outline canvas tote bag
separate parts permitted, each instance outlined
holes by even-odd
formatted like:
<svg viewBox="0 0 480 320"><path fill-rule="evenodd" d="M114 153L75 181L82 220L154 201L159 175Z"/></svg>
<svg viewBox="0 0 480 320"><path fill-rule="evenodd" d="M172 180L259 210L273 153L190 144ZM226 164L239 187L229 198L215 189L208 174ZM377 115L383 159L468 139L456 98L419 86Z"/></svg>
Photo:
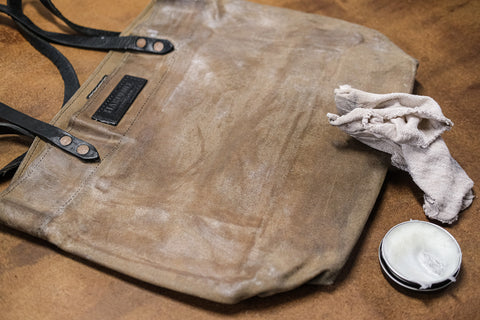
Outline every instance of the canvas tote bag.
<svg viewBox="0 0 480 320"><path fill-rule="evenodd" d="M381 187L388 163L382 156L369 150L329 125L325 114L334 110L333 89L345 83L370 92L411 92L417 63L378 32L335 19L236 0L171 0L152 2L124 33L169 39L176 49L164 56L139 52L110 52L96 70L50 123L95 147L100 161L84 161L50 143L36 139L8 187L0 196L0 220L7 225L48 241L64 250L149 283L222 303L234 303L254 295L267 295L291 289L307 282L331 284L348 258L361 233Z"/></svg>

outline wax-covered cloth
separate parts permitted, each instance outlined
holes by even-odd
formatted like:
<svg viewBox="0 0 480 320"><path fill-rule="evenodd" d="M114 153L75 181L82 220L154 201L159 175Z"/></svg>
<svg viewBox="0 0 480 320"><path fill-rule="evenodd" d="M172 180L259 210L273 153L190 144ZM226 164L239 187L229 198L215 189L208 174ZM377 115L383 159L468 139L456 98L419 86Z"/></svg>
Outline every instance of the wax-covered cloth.
<svg viewBox="0 0 480 320"><path fill-rule="evenodd" d="M339 114L327 114L330 123L362 142L376 149L391 154L391 161L392 165L409 173L418 187L424 191L424 201L423 208L427 217L446 223L451 223L457 220L459 212L469 206L473 200L473 182L462 168L451 155L443 139L441 134L452 127L453 122L444 116L440 107L431 97L403 93L375 94L356 89L346 85L341 85L335 92L335 100Z"/></svg>

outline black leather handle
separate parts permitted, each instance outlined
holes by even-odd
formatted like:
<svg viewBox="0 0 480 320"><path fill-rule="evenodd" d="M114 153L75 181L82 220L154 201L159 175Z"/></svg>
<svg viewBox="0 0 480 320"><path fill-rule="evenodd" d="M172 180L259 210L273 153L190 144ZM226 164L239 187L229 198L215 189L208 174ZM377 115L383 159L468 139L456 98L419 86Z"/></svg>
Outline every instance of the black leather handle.
<svg viewBox="0 0 480 320"><path fill-rule="evenodd" d="M63 21L71 28L81 35L70 35L45 31L35 25L23 12L22 0L7 0L7 5L0 5L0 11L8 15L13 19L24 36L36 49L52 61L58 69L63 79L65 86L63 105L67 102L79 88L79 83L75 71L64 55L47 42L59 43L63 45L96 50L118 50L122 51L126 50L165 55L175 49L173 45L169 40L138 36L122 36L117 32L102 30L81 26L70 21L58 10L50 0L40 0L47 9ZM18 112L13 120L21 119L22 125L27 124L27 129L12 123L0 123L0 133L14 133L26 135L37 135L43 139L72 154L86 160L98 158L98 154L93 146L74 137L62 130L41 122ZM25 154L15 159L6 166L0 170L0 176L8 175L17 169ZM14 113L14 109L2 104L2 110L0 110L0 117L4 118L8 117L8 112L2 117L4 110L10 110L10 115ZM87 154L79 154L79 150L83 153L88 148Z"/></svg>
<svg viewBox="0 0 480 320"><path fill-rule="evenodd" d="M17 26L22 34L29 43L41 53L53 62L57 68L64 82L64 94L63 105L70 99L80 86L76 73L72 65L64 55L54 47L47 42L37 36L18 23ZM7 177L12 176L23 160L26 154L26 152L13 160L4 167L0 169L0 177ZM35 137L31 133L21 128L10 123L0 123L0 133L5 134L17 134Z"/></svg>
<svg viewBox="0 0 480 320"><path fill-rule="evenodd" d="M4 135L5 134L11 134L27 136L27 137L34 138L35 136L27 130L24 129L11 123L5 122L0 122L0 134Z"/></svg>
<svg viewBox="0 0 480 320"><path fill-rule="evenodd" d="M158 54L162 55L170 52L175 48L169 40L138 36L126 36L112 35L108 32L104 33L108 35L91 36L87 35L74 35L51 32L43 30L34 24L21 10L21 1L11 1L8 6L4 5L0 5L0 11L8 15L17 22L17 24L21 25L37 36L42 38L49 42L75 47L87 49L102 50L118 50L123 51L127 50L148 53Z"/></svg>
<svg viewBox="0 0 480 320"><path fill-rule="evenodd" d="M38 137L75 156L80 159L87 161L95 161L100 159L98 152L94 146L89 143L82 140L59 128L33 118L10 107L0 102L0 117L14 125L12 128L18 127Z"/></svg>

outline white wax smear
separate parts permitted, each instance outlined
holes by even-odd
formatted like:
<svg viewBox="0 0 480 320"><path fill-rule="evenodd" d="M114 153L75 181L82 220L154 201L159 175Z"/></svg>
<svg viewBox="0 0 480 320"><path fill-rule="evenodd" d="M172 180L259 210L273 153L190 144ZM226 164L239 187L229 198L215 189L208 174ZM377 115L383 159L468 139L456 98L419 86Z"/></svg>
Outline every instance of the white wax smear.
<svg viewBox="0 0 480 320"><path fill-rule="evenodd" d="M460 248L457 242L446 230L431 223L413 220L398 225L390 230L382 241L382 254L385 261L393 272L403 279L420 284L422 289L430 288L432 284L441 282L449 279L453 281L455 280L454 276L460 266L462 257Z"/></svg>

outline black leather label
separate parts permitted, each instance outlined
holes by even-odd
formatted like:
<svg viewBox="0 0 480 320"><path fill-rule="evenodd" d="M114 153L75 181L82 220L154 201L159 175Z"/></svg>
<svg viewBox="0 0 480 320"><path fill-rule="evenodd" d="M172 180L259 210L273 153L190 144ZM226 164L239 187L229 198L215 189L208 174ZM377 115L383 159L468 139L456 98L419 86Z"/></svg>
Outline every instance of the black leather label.
<svg viewBox="0 0 480 320"><path fill-rule="evenodd" d="M128 75L125 75L98 109L92 117L92 119L111 125L115 126L119 123L147 82L147 80L145 79Z"/></svg>

